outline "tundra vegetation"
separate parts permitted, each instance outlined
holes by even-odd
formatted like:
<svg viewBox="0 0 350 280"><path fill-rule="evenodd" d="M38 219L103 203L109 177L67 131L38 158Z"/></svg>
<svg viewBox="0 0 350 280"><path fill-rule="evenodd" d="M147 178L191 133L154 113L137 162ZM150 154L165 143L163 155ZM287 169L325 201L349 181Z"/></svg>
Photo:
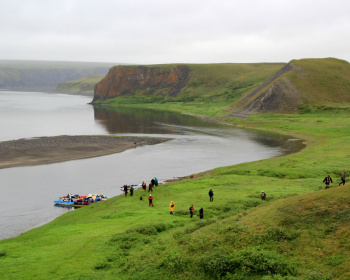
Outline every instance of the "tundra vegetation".
<svg viewBox="0 0 350 280"><path fill-rule="evenodd" d="M346 99L350 96L350 87L344 72L350 69L343 61L329 60L296 61L297 64L312 64L312 67L300 66L297 78L299 84L303 76L305 80L303 86L296 85L299 94L323 96L320 101L310 102L306 98L293 113L272 112L266 113L255 112L242 119L234 115L236 100L232 103L225 100L206 100L142 103L131 102L126 106L144 106L171 109L215 118L241 127L272 131L303 139L308 146L296 153L264 160L219 168L160 185L154 189L154 207L148 207L147 193L137 189L132 197L119 196L63 215L52 222L22 234L18 237L0 241L0 271L3 279L210 279L317 280L350 279L350 252L349 248L350 230L350 192L349 183L339 187L341 172L346 169L350 154L350 104L346 101L336 102L337 95L332 96L335 90ZM125 105L132 97L120 97L106 101L117 106ZM325 191L322 181L329 173L335 182ZM328 76L323 76L328 70L327 63L341 65L332 69ZM190 220L188 210L193 203L196 215ZM172 200L175 204L174 216L169 214L169 205ZM208 193L210 187L214 192L214 201L210 203ZM268 197L264 202L260 199L260 191L265 191ZM198 212L200 207L204 207L204 219L200 220ZM246 87L242 92L241 98L250 92Z"/></svg>

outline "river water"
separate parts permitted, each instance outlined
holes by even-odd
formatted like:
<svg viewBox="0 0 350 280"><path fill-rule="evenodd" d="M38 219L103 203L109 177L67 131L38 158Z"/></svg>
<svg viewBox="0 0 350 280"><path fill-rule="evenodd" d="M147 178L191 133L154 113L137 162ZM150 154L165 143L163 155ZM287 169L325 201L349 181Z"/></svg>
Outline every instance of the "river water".
<svg viewBox="0 0 350 280"><path fill-rule="evenodd" d="M91 97L34 92L14 92L0 91L0 141L47 136L70 135L134 135L173 138L169 141L157 145L140 147L116 154L94 158L43 165L0 169L0 189L2 196L0 216L0 239L13 237L23 232L46 223L71 209L54 207L53 201L59 197L68 193L79 194L100 193L110 197L121 194L120 187L125 184L140 184L143 180L147 183L156 176L160 181L189 175L218 167L278 156L301 148L300 142L280 135L240 129L229 126L205 122L199 118L182 114L157 110L124 108L114 109L110 107L89 105Z"/></svg>

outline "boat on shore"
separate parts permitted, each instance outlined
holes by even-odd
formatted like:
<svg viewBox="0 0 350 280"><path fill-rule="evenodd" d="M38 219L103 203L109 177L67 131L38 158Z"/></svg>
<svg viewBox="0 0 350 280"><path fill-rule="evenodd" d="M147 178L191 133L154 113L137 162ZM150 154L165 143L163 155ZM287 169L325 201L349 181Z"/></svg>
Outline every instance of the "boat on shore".
<svg viewBox="0 0 350 280"><path fill-rule="evenodd" d="M103 201L108 199L106 196L102 195L91 194L83 196L77 195L73 195L67 194L69 195L61 197L53 202L55 206L66 207L72 207L77 208L89 205L96 202Z"/></svg>

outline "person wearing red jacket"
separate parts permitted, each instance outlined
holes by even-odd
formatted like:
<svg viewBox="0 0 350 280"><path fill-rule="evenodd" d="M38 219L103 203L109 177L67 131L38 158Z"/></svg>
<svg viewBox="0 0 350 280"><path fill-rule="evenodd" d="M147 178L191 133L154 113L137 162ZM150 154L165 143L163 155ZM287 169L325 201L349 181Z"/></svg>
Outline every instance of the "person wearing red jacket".
<svg viewBox="0 0 350 280"><path fill-rule="evenodd" d="M332 183L333 183L332 178L331 179L330 175L327 175L323 181L323 183L327 184L326 185L325 189L328 189L329 188L329 184Z"/></svg>
<svg viewBox="0 0 350 280"><path fill-rule="evenodd" d="M151 206L154 207L153 202L153 196L150 194L148 198L149 200L149 206L153 205Z"/></svg>

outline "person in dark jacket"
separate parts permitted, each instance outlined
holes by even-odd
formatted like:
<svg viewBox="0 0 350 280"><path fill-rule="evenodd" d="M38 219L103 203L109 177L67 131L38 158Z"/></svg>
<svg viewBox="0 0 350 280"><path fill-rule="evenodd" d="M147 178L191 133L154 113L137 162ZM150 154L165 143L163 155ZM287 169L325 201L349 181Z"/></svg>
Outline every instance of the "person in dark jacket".
<svg viewBox="0 0 350 280"><path fill-rule="evenodd" d="M128 190L128 189L127 185L124 185L123 187L125 195L126 196L127 196Z"/></svg>
<svg viewBox="0 0 350 280"><path fill-rule="evenodd" d="M149 183L149 188L148 192L152 192L153 190L153 184L151 183Z"/></svg>
<svg viewBox="0 0 350 280"><path fill-rule="evenodd" d="M130 196L133 196L133 193L134 189L132 185L130 188Z"/></svg>
<svg viewBox="0 0 350 280"><path fill-rule="evenodd" d="M341 180L343 182L339 183L339 187L341 184L345 185L346 171L345 169L342 173Z"/></svg>
<svg viewBox="0 0 350 280"><path fill-rule="evenodd" d="M204 211L202 206L199 211L200 220L201 219L203 219Z"/></svg>
<svg viewBox="0 0 350 280"><path fill-rule="evenodd" d="M331 179L330 175L327 175L323 181L323 184L324 182L326 186L325 189L328 189L329 188L329 184L332 183L333 183L332 178Z"/></svg>
<svg viewBox="0 0 350 280"><path fill-rule="evenodd" d="M266 194L263 190L261 193L261 198L262 200L266 200Z"/></svg>
<svg viewBox="0 0 350 280"><path fill-rule="evenodd" d="M210 201L213 201L213 198L214 194L212 189L210 189L209 194L208 192L210 199Z"/></svg>
<svg viewBox="0 0 350 280"><path fill-rule="evenodd" d="M146 189L146 184L143 180L142 184L142 188L144 192Z"/></svg>
<svg viewBox="0 0 350 280"><path fill-rule="evenodd" d="M194 208L192 204L191 207L189 209L190 214L190 218L194 217L193 216Z"/></svg>

